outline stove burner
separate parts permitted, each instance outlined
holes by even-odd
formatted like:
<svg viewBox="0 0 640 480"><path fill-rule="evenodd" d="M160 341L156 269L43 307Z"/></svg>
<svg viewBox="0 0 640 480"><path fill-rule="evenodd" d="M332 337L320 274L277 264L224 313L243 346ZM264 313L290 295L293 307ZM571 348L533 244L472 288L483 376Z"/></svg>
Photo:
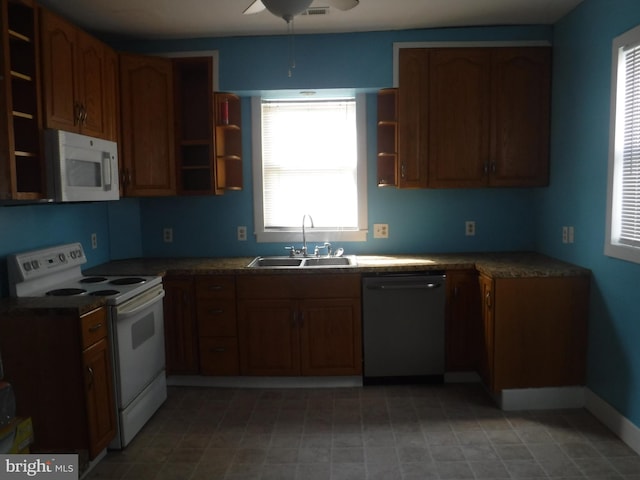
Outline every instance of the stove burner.
<svg viewBox="0 0 640 480"><path fill-rule="evenodd" d="M125 277L121 278L115 279L109 282L110 284L115 285L129 285L143 283L146 281L144 278L138 277Z"/></svg>
<svg viewBox="0 0 640 480"><path fill-rule="evenodd" d="M120 293L120 291L111 289L107 289L103 290L99 290L91 292L90 295L95 296L109 296L116 295Z"/></svg>
<svg viewBox="0 0 640 480"><path fill-rule="evenodd" d="M80 283L98 283L103 282L107 280L107 278L105 277L95 276L97 277L85 277L80 280Z"/></svg>
<svg viewBox="0 0 640 480"><path fill-rule="evenodd" d="M46 295L51 296L67 296L80 295L87 292L86 290L79 288L60 288L62 289L57 289L46 292Z"/></svg>

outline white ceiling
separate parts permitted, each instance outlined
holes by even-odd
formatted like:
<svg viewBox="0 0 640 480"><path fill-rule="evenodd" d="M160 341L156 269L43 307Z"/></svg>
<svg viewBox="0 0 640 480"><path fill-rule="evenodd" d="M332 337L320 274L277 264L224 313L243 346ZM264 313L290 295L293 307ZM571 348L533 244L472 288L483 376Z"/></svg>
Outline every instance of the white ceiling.
<svg viewBox="0 0 640 480"><path fill-rule="evenodd" d="M241 14L253 0L40 0L42 4L63 15L89 31L154 39L165 38L181 38L286 34L286 22L266 11L253 15ZM583 0L361 0L360 5L347 12L331 9L327 15L297 16L294 23L296 33L328 33L490 25L554 24ZM327 6L327 0L313 0L312 7Z"/></svg>

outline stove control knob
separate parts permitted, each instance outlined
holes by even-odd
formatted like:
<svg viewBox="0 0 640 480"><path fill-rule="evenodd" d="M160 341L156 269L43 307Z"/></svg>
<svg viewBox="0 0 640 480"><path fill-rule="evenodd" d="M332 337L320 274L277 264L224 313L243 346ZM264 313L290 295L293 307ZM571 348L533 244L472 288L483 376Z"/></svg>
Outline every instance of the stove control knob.
<svg viewBox="0 0 640 480"><path fill-rule="evenodd" d="M75 250L71 250L73 251L70 251L70 257L73 259L75 259L77 254Z"/></svg>
<svg viewBox="0 0 640 480"><path fill-rule="evenodd" d="M30 271L31 269L31 263L29 262L24 262L23 265L24 270L26 271Z"/></svg>
<svg viewBox="0 0 640 480"><path fill-rule="evenodd" d="M32 260L31 263L32 268L34 269L38 269L39 267L39 262L36 260Z"/></svg>
<svg viewBox="0 0 640 480"><path fill-rule="evenodd" d="M60 253L58 256L59 260L64 263L65 261L66 263L66 257L64 253Z"/></svg>

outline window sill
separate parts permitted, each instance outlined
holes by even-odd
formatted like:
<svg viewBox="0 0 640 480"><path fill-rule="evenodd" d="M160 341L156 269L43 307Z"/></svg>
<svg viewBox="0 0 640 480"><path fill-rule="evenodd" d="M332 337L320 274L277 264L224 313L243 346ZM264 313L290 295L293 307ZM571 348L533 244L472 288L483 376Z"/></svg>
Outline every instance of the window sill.
<svg viewBox="0 0 640 480"><path fill-rule="evenodd" d="M609 243L605 243L605 255L610 257L619 259L640 264L640 248L621 244Z"/></svg>

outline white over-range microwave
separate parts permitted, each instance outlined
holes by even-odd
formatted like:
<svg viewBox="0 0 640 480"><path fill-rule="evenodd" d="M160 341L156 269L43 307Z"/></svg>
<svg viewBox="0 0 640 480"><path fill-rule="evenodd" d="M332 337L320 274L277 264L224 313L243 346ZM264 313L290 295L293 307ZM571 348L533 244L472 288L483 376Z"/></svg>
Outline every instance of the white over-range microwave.
<svg viewBox="0 0 640 480"><path fill-rule="evenodd" d="M115 142L65 131L48 129L45 133L45 140L48 174L48 191L50 198L59 202L72 202L118 200L119 195L117 142Z"/></svg>

